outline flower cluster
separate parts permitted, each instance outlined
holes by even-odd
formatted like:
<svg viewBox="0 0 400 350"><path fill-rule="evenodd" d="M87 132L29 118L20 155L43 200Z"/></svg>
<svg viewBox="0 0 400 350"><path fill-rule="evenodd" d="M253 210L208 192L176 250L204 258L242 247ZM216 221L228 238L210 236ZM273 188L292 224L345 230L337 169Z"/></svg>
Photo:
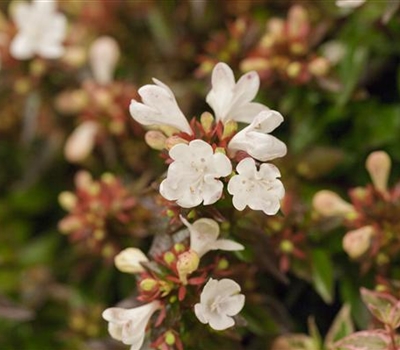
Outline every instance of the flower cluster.
<svg viewBox="0 0 400 350"><path fill-rule="evenodd" d="M310 19L306 9L300 5L293 5L289 10L287 19L273 18L269 19L266 25L266 31L256 46L240 64L241 71L245 71L256 70L260 75L262 80L270 83L278 80L289 81L295 84L305 84L315 78L326 76L330 68L330 62L324 57L319 55L314 51L313 44L313 39L315 32L311 25Z"/></svg>
<svg viewBox="0 0 400 350"><path fill-rule="evenodd" d="M351 203L347 202L334 192L326 190L319 191L314 197L313 204L316 211L326 218L335 216L343 218L348 231L343 238L343 248L351 258L360 262L364 272L374 266L378 269L378 275L386 276L389 264L397 257L400 250L400 242L398 236L394 233L399 231L398 217L400 212L399 202L400 194L398 185L388 189L388 182L391 165L391 161L386 152L376 151L369 155L366 161L366 167L372 180L372 184L365 187L357 187L350 190L349 195Z"/></svg>
<svg viewBox="0 0 400 350"><path fill-rule="evenodd" d="M238 210L242 210L247 206L254 210L262 210L265 214L272 215L279 211L280 201L284 195L284 188L279 179L281 173L275 166L266 162L286 155L286 147L284 143L269 134L282 123L283 118L279 112L270 110L265 106L253 101L257 93L260 81L256 72L250 72L242 76L236 84L231 68L223 63L218 63L212 71L212 87L205 100L214 111L214 117L208 111L202 114L199 122L194 119L189 123L180 109L172 92L166 85L154 78L155 85L146 85L138 90L143 102L132 100L130 107L130 112L133 118L140 123L158 130L151 130L146 135L146 140L151 147L168 152L166 161L170 163L166 179L160 184L160 193L166 199L184 208L192 208L201 204L206 205L214 204L223 196L224 184L227 183L227 190L233 197L233 205ZM249 124L238 132L238 123Z"/></svg>
<svg viewBox="0 0 400 350"><path fill-rule="evenodd" d="M220 228L217 222L211 219L204 218L197 220L191 224L181 216L182 221L187 228L176 233L173 238L182 239L163 251L157 252L153 258L149 258L137 248L128 248L119 253L115 258L115 264L119 270L137 275L138 300L146 303L141 306L132 309L110 308L104 311L103 316L109 323L109 331L112 337L125 343L131 345L131 350L140 349L143 343L147 326L153 313L160 309L160 313L154 325L161 334L152 344L163 349L182 349L182 344L178 334L179 326L174 318L169 316L169 312L174 312L178 309L182 318L189 309L201 323L208 324L215 330L224 330L234 325L233 316L237 315L243 307L245 296L240 293L241 289L237 283L228 278L216 279L208 276L221 276L218 256L209 262L201 262L204 255L213 250L235 251L244 249L243 245L228 239L219 239Z"/></svg>
<svg viewBox="0 0 400 350"><path fill-rule="evenodd" d="M62 207L70 213L58 223L60 231L68 235L73 242L81 242L94 253L99 254L108 259L113 258L120 248L121 243L121 238L125 235L142 235L143 228L141 224L147 215L143 210L139 210L137 201L114 175L107 173L102 176L100 180L95 181L87 171L81 171L76 174L75 180L76 188L76 193L68 192L62 192L59 196L59 201ZM135 220L135 225L128 225ZM137 216L141 211L141 217Z"/></svg>

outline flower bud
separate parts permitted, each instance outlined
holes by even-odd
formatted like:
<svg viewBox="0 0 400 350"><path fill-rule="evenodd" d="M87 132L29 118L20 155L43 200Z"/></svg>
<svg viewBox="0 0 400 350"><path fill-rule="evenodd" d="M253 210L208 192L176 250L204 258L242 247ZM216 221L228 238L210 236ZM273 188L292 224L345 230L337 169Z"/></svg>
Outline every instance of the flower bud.
<svg viewBox="0 0 400 350"><path fill-rule="evenodd" d="M165 338L165 343L169 346L171 346L175 344L176 340L176 338L172 331L168 331L164 334Z"/></svg>
<svg viewBox="0 0 400 350"><path fill-rule="evenodd" d="M212 127L214 122L214 118L212 114L208 112L205 112L201 114L200 120L201 124L205 132L208 133L212 130Z"/></svg>
<svg viewBox="0 0 400 350"><path fill-rule="evenodd" d="M372 238L375 234L375 229L371 226L365 226L358 229L347 232L343 238L343 242L342 243L344 251L349 255L351 259L358 259L367 252L371 245Z"/></svg>
<svg viewBox="0 0 400 350"><path fill-rule="evenodd" d="M71 211L75 206L77 202L77 200L76 196L72 192L64 191L65 192L61 192L58 197L59 205L60 203L61 207L67 211Z"/></svg>
<svg viewBox="0 0 400 350"><path fill-rule="evenodd" d="M108 84L112 82L116 65L120 56L120 50L117 42L114 38L107 36L102 36L94 41L91 46L89 50L89 59L91 68L95 79L98 83L103 85Z"/></svg>
<svg viewBox="0 0 400 350"><path fill-rule="evenodd" d="M308 68L311 74L315 76L319 77L327 75L328 72L330 68L330 64L328 60L326 58L322 57L318 57L314 59L308 64Z"/></svg>
<svg viewBox="0 0 400 350"><path fill-rule="evenodd" d="M288 254L292 253L294 249L294 246L292 242L288 240L283 240L280 244L280 246L279 247L281 252Z"/></svg>
<svg viewBox="0 0 400 350"><path fill-rule="evenodd" d="M131 273L133 274L143 272L144 270L143 266L139 263L148 261L148 259L144 253L140 249L136 248L127 248L122 251L115 257L114 261L117 268L122 272Z"/></svg>
<svg viewBox="0 0 400 350"><path fill-rule="evenodd" d="M68 234L76 230L80 229L82 225L81 222L77 217L73 216L68 216L59 221L58 226L58 228L62 233L67 234Z"/></svg>
<svg viewBox="0 0 400 350"><path fill-rule="evenodd" d="M190 143L186 140L178 136L174 135L169 137L165 140L165 148L168 150L172 149L175 145L183 143L187 144Z"/></svg>
<svg viewBox="0 0 400 350"><path fill-rule="evenodd" d="M263 58L254 57L252 57L244 59L240 64L240 67L241 71L246 72L252 71L253 70L260 71L264 70L269 69L271 65L269 61Z"/></svg>
<svg viewBox="0 0 400 350"><path fill-rule="evenodd" d="M332 191L326 190L321 190L314 195L313 200L313 206L315 210L319 213L324 216L347 216L355 213L354 207L349 203L345 201L338 195Z"/></svg>
<svg viewBox="0 0 400 350"><path fill-rule="evenodd" d="M145 291L146 292L150 292L154 290L154 288L158 286L158 281L152 278L146 278L142 280L139 285L141 290Z"/></svg>
<svg viewBox="0 0 400 350"><path fill-rule="evenodd" d="M162 132L154 130L151 130L145 133L145 141L149 147L150 146L153 149L158 150L162 150L165 148L165 144L167 139L165 135Z"/></svg>
<svg viewBox="0 0 400 350"><path fill-rule="evenodd" d="M379 191L383 193L387 193L387 185L391 167L391 160L387 153L383 151L376 151L371 153L368 157L366 161L366 168L368 171L372 180L374 187Z"/></svg>
<svg viewBox="0 0 400 350"><path fill-rule="evenodd" d="M297 78L301 73L302 67L300 63L295 61L296 62L291 62L286 69L286 71L287 75L291 78Z"/></svg>
<svg viewBox="0 0 400 350"><path fill-rule="evenodd" d="M71 162L76 163L83 161L91 152L94 146L97 133L98 133L99 128L98 124L92 121L86 121L79 125L73 132L69 137L65 145L64 152L66 159Z"/></svg>
<svg viewBox="0 0 400 350"><path fill-rule="evenodd" d="M224 127L223 131L222 138L223 139L230 137L236 133L238 128L238 126L237 122L233 120L229 120L224 125Z"/></svg>
<svg viewBox="0 0 400 350"><path fill-rule="evenodd" d="M179 255L177 263L177 268L179 276L180 281L185 285L187 284L187 276L197 270L200 260L199 256L196 251L192 250L190 250Z"/></svg>

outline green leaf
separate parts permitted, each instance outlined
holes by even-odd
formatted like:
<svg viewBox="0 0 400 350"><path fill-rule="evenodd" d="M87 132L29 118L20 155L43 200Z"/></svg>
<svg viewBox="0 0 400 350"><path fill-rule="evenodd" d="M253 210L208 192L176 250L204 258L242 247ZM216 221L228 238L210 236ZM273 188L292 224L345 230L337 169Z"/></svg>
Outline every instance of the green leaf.
<svg viewBox="0 0 400 350"><path fill-rule="evenodd" d="M330 260L330 256L324 250L318 249L314 249L311 254L312 262L312 282L315 289L325 302L329 304L333 302L334 286L334 271L333 266Z"/></svg>
<svg viewBox="0 0 400 350"><path fill-rule="evenodd" d="M335 318L325 338L325 348L330 349L334 343L347 336L354 332L354 327L353 323L351 319L351 308L349 304L344 304L343 306Z"/></svg>

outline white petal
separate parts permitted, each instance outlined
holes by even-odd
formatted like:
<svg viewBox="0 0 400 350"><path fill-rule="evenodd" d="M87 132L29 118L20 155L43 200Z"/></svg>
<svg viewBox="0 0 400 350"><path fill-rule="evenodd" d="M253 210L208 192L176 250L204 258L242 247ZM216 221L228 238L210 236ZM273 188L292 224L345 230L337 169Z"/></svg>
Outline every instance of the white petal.
<svg viewBox="0 0 400 350"><path fill-rule="evenodd" d="M205 304L205 305L209 304L209 302L215 298L217 294L216 289L218 285L218 280L217 280L210 278L204 287L201 293L200 298L201 304Z"/></svg>
<svg viewBox="0 0 400 350"><path fill-rule="evenodd" d="M14 38L11 43L10 48L10 53L14 58L23 60L32 58L34 55L34 45L28 36L22 34L22 33L18 33Z"/></svg>
<svg viewBox="0 0 400 350"><path fill-rule="evenodd" d="M266 106L260 103L254 102L250 102L241 106L237 106L232 110L231 111L229 117L231 117L229 118L238 122L249 123L251 123L256 115L263 111L266 111L270 109Z"/></svg>
<svg viewBox="0 0 400 350"><path fill-rule="evenodd" d="M238 293L242 290L241 289L240 285L231 279L226 278L219 280L217 285L214 288L214 293L217 295L233 295Z"/></svg>
<svg viewBox="0 0 400 350"><path fill-rule="evenodd" d="M234 97L233 104L241 105L249 102L255 98L257 94L260 84L260 80L259 75L254 70L243 75L238 81L234 89Z"/></svg>
<svg viewBox="0 0 400 350"><path fill-rule="evenodd" d="M27 22L29 19L32 5L24 2L18 2L20 3L15 3L14 7L11 7L11 15L13 20L17 26L19 28L23 27Z"/></svg>
<svg viewBox="0 0 400 350"><path fill-rule="evenodd" d="M222 195L223 188L223 184L221 181L217 180L213 180L212 182L207 181L207 183L204 183L202 192L203 202L204 205L209 205L214 203L220 199Z"/></svg>
<svg viewBox="0 0 400 350"><path fill-rule="evenodd" d="M42 42L37 49L37 52L41 57L49 59L55 59L59 58L64 54L65 50L63 46L59 43L46 43Z"/></svg>
<svg viewBox="0 0 400 350"><path fill-rule="evenodd" d="M169 152L169 156L174 160L183 160L187 159L187 157L189 150L189 145L182 143L180 144L178 144L172 147Z"/></svg>
<svg viewBox="0 0 400 350"><path fill-rule="evenodd" d="M227 239L219 239L213 244L213 248L214 250L217 249L227 251L237 251L245 249L243 248L245 247L241 244L231 240Z"/></svg>
<svg viewBox="0 0 400 350"><path fill-rule="evenodd" d="M224 330L233 326L234 326L234 320L232 319L233 318L226 315L216 314L215 313L214 317L210 318L209 324L211 328L213 328L215 330Z"/></svg>
<svg viewBox="0 0 400 350"><path fill-rule="evenodd" d="M225 154L221 153L215 153L214 157L213 158L213 164L215 169L218 176L227 176L231 174L232 170L232 166L231 162L227 156Z"/></svg>
<svg viewBox="0 0 400 350"><path fill-rule="evenodd" d="M224 304L224 312L229 316L233 316L239 313L242 309L244 305L245 301L245 296L242 294L237 294L239 295L234 295L229 298L229 302L228 302Z"/></svg>
<svg viewBox="0 0 400 350"><path fill-rule="evenodd" d="M255 160L249 157L246 158L240 161L236 168L236 170L239 174L244 176L248 178L254 178L256 170L257 170L256 167Z"/></svg>
<svg viewBox="0 0 400 350"><path fill-rule="evenodd" d="M205 158L209 157L213 155L213 150L211 146L212 145L210 145L204 141L199 139L198 139L191 141L189 144L191 153L193 158L201 159L202 157Z"/></svg>
<svg viewBox="0 0 400 350"><path fill-rule="evenodd" d="M201 323L206 324L208 323L208 317L206 317L207 314L206 309L204 305L200 303L196 303L194 307L195 314L198 319Z"/></svg>

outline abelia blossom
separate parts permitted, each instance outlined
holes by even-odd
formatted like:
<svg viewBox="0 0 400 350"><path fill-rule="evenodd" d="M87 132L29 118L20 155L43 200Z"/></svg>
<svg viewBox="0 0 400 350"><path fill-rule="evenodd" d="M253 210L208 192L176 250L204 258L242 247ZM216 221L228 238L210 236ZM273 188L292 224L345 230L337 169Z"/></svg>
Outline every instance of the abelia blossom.
<svg viewBox="0 0 400 350"><path fill-rule="evenodd" d="M148 262L148 258L140 249L136 248L126 248L114 257L115 266L122 272L130 273L134 274L139 273L145 271L140 262Z"/></svg>
<svg viewBox="0 0 400 350"><path fill-rule="evenodd" d="M16 3L13 9L12 14L13 19L18 29L18 32L11 43L10 50L11 55L17 59L30 59L36 54L44 58L53 59L61 57L65 51L62 43L66 36L67 23L66 18L63 14L56 12L56 5L55 1L49 0L45 1L33 0L31 4L20 2Z"/></svg>
<svg viewBox="0 0 400 350"><path fill-rule="evenodd" d="M108 331L113 338L122 342L127 345L131 345L130 350L140 350L144 342L146 327L151 317L160 307L160 301L153 301L149 303L132 309L126 309L115 307L106 309L103 313L102 316L105 320L109 322Z"/></svg>
<svg viewBox="0 0 400 350"><path fill-rule="evenodd" d="M74 163L78 163L85 160L90 154L95 146L96 138L100 130L99 124L93 121L85 121L76 128L71 134L68 138L65 145L64 152L65 158L69 161Z"/></svg>
<svg viewBox="0 0 400 350"><path fill-rule="evenodd" d="M214 203L222 196L223 184L218 178L228 176L232 170L232 166L230 161L226 155L217 152L215 153L209 144L201 140L194 140L187 144L180 144L176 145L168 152L173 161L168 168L167 178L160 184L160 192L163 197L171 201L175 201L180 206L186 208L194 207L200 204L209 205Z"/></svg>
<svg viewBox="0 0 400 350"><path fill-rule="evenodd" d="M260 165L259 171L257 168L254 159L250 158L244 158L238 165L236 169L238 175L233 176L228 183L228 191L233 197L233 205L237 210L242 211L247 206L254 210L261 210L268 215L273 215L277 213L280 207L280 201L283 197L285 192L283 185L277 178L280 177L280 172L274 165L266 163Z"/></svg>
<svg viewBox="0 0 400 350"><path fill-rule="evenodd" d="M359 7L365 3L367 1L365 0L336 0L336 6L343 8L355 8Z"/></svg>
<svg viewBox="0 0 400 350"><path fill-rule="evenodd" d="M285 155L287 151L286 145L281 141L269 134L283 122L283 118L280 113L272 110L260 112L249 125L235 135L232 138L228 145L228 150L233 153L240 150L244 151L254 158L260 161L268 161Z"/></svg>
<svg viewBox="0 0 400 350"><path fill-rule="evenodd" d="M244 306L245 298L244 294L240 294L241 288L235 281L228 279L217 280L210 278L210 279L205 286L200 296L200 303L197 303L194 308L196 316L202 324L209 324L214 330L224 330L234 325L234 320L232 317L239 313Z"/></svg>
<svg viewBox="0 0 400 350"><path fill-rule="evenodd" d="M160 81L153 78L155 85L151 84L146 85L140 88L138 92L142 99L143 104L132 99L130 106L130 114L136 121L143 125L151 126L152 125L166 125L177 129L190 135L194 134L186 118L180 109L177 103L173 93L169 87Z"/></svg>
<svg viewBox="0 0 400 350"><path fill-rule="evenodd" d="M254 71L244 74L236 84L233 72L227 64L220 62L214 68L212 74L212 88L208 94L206 100L213 110L217 121L227 122L229 120L233 120L239 122L251 123L254 117L260 112L269 109L261 103L251 102L255 97L258 91L260 82L258 74Z"/></svg>
<svg viewBox="0 0 400 350"><path fill-rule="evenodd" d="M218 239L220 232L220 228L218 224L215 220L204 218L197 220L191 225L185 218L181 217L182 222L186 225L189 230L190 234L190 249L196 252L200 258L208 252L212 250L217 250L234 251L243 250L244 246L234 241L227 239Z"/></svg>

